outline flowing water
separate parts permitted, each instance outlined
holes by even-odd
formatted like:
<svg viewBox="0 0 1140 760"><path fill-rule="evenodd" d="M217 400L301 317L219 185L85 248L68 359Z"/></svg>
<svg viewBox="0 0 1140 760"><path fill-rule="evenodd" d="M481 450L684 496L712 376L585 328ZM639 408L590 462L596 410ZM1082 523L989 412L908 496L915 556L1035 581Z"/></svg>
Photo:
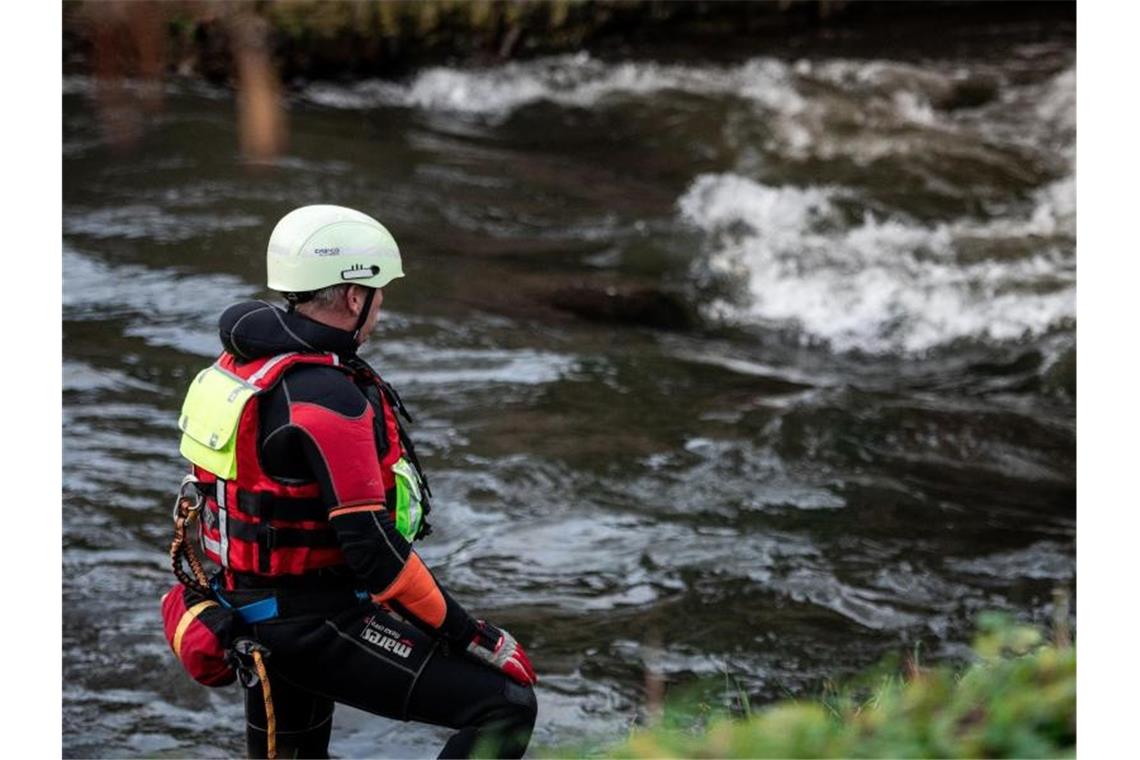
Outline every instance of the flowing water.
<svg viewBox="0 0 1140 760"><path fill-rule="evenodd" d="M962 657L978 612L996 608L1042 624L1053 615L1053 589L1073 589L1075 573L1075 59L1071 36L1031 35L937 56L791 54L676 63L570 55L480 69L430 68L405 81L302 85L289 95L290 149L269 166L240 163L231 94L190 82L167 83L136 144L125 150L110 145L86 77L64 79L64 498L64 751L67 756L227 756L243 751L239 693L198 687L181 673L161 634L157 599L169 584L170 495L182 472L175 419L187 381L219 351L215 318L230 302L269 295L263 288L263 248L275 220L295 206L324 201L356 207L378 216L400 240L409 276L387 288L382 323L364 353L400 390L417 419L413 431L436 491L435 532L420 552L458 599L523 640L542 675L537 743L618 737L644 715L651 672L671 690L699 681L712 702L814 694L822 684L921 642L923 658ZM433 755L446 731L338 710L332 750L342 756Z"/></svg>

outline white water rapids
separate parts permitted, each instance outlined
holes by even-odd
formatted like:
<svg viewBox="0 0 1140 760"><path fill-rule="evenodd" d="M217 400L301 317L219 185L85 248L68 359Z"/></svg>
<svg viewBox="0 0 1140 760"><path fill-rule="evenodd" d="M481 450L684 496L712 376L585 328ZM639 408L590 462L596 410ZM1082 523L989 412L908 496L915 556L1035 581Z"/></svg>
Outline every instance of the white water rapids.
<svg viewBox="0 0 1140 760"><path fill-rule="evenodd" d="M702 304L703 313L711 319L798 331L801 341L872 353L917 353L962 340L990 342L1016 341L1072 327L1075 320L1075 73L1070 66L1045 81L1018 82L1010 72L998 66L956 64L942 68L889 61L752 59L734 66L601 61L582 53L476 70L430 68L404 83L365 81L352 86L312 85L301 94L304 100L333 108L362 109L398 106L497 124L539 101L576 109L603 109L671 93L712 100L728 98L740 104L722 128L726 142L737 144L738 164L726 171L697 174L675 204L681 220L702 232L704 243L693 263L693 277L728 277L737 287ZM922 219L905 209L867 201L859 169L871 172L884 165L902 165L938 192L953 162L979 164L982 183L1018 182L1020 199L974 213ZM780 182L765 179L776 161L804 168L824 160L849 166L850 181ZM947 99L964 86L993 87L988 101L973 108L958 108ZM1017 173L1025 157L1039 165L1030 181ZM955 188L960 204L972 202Z"/></svg>

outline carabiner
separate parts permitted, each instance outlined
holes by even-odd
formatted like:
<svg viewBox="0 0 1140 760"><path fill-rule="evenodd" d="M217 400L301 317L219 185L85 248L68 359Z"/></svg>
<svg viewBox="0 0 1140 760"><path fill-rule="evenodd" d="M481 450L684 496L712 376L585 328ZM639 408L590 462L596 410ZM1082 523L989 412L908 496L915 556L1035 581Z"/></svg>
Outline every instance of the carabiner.
<svg viewBox="0 0 1140 760"><path fill-rule="evenodd" d="M189 518L193 514L199 511L203 505L203 498L198 486L200 482L193 474L188 474L183 479L179 488L174 505L172 518L177 521L181 517Z"/></svg>
<svg viewBox="0 0 1140 760"><path fill-rule="evenodd" d="M257 658L253 655L257 653L262 657L268 657L271 651L263 645L249 638L243 637L236 640L226 654L232 656L231 664L235 671L241 684L246 688L252 688L261 682Z"/></svg>

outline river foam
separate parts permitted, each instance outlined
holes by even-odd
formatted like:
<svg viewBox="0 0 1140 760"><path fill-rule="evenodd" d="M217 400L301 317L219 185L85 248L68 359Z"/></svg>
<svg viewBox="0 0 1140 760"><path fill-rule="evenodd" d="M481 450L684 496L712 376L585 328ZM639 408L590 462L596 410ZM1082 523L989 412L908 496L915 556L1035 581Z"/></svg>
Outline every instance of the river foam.
<svg viewBox="0 0 1140 760"><path fill-rule="evenodd" d="M735 95L784 112L801 109L804 103L791 82L792 71L787 63L771 58L756 58L736 66L690 66L640 61L606 63L583 52L473 70L438 67L428 68L404 83L370 79L347 87L321 83L308 86L301 94L301 98L330 107L356 109L397 106L491 117L508 115L516 109L540 101L585 108L594 107L612 95L643 97L667 90L706 95Z"/></svg>
<svg viewBox="0 0 1140 760"><path fill-rule="evenodd" d="M952 129L956 121L970 122L969 114L979 108L998 109L1030 99L1041 121L1075 126L1072 106L1075 95L1075 69L1071 66L1045 82L1020 82L1003 67L973 62L949 64L939 67L873 59L792 60L760 55L734 64L702 63L682 64L640 60L609 62L581 52L470 69L439 66L426 68L406 80L369 79L345 85L328 82L312 82L298 93L299 99L338 109L401 107L495 119L540 101L571 107L596 108L612 98L646 98L666 91L704 97L734 97L782 117L800 117L802 129L821 119L884 115L905 125Z"/></svg>
<svg viewBox="0 0 1140 760"><path fill-rule="evenodd" d="M847 223L835 201L844 194L841 188L772 186L732 173L699 175L678 202L680 217L706 234L707 256L697 265L744 283L746 292L740 299L717 299L708 308L710 315L725 320L797 327L808 341L824 341L836 349L872 352L919 352L959 339L1003 341L1038 335L1075 318L1074 183L1070 177L1039 190L1028 216L981 221L963 219L931 225L866 211L856 224Z"/></svg>

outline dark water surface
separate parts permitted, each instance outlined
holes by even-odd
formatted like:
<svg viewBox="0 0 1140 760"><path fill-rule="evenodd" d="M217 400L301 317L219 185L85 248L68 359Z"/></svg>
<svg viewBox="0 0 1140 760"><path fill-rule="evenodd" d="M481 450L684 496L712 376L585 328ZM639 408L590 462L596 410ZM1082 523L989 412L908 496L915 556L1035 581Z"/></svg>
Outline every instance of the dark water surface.
<svg viewBox="0 0 1140 760"><path fill-rule="evenodd" d="M227 304L264 293L264 246L275 220L295 206L328 201L367 210L391 228L404 252L408 277L387 289L382 324L364 353L401 391L418 420L413 432L437 491L436 531L420 552L469 609L507 627L526 644L542 676L537 743L619 736L644 713L647 668L674 685L706 679L712 700L814 693L820 683L922 642L925 657L961 657L978 611L1003 608L1026 620L1049 621L1053 588L1073 588L1075 571L1075 65L1071 39L993 42L989 54L909 60L765 57L685 65L566 56L481 70L430 69L403 83L312 84L291 95L289 153L269 167L240 164L230 95L196 85L171 83L133 150L115 151L103 135L86 78L64 80L64 751L67 756L232 756L243 751L238 691L201 689L182 674L162 638L157 600L168 585L169 501L182 469L175 421L186 382L219 351L214 320ZM340 756L435 755L445 731L338 710L332 750Z"/></svg>

